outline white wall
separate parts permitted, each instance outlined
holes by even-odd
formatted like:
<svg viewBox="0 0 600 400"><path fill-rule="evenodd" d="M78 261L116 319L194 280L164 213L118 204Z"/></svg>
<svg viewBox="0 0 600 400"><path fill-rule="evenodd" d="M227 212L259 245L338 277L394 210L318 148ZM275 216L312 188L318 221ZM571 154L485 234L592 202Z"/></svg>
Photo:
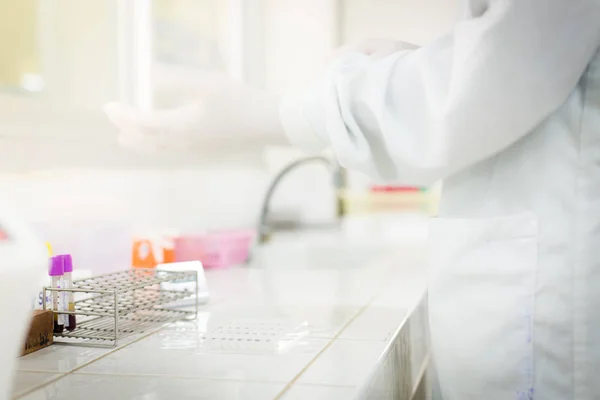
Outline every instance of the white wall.
<svg viewBox="0 0 600 400"><path fill-rule="evenodd" d="M215 170L141 171L111 171L103 170L69 171L20 175L0 175L0 190L11 195L2 200L28 220L43 240L50 241L56 253L71 252L80 267L97 271L108 271L126 268L130 259L131 239L134 234L146 233L161 229L176 229L196 231L206 228L220 228L253 226L266 176L258 171L246 171L236 168L227 169L220 168Z"/></svg>
<svg viewBox="0 0 600 400"><path fill-rule="evenodd" d="M5 194L1 200L31 223L43 240L51 242L56 252L71 252L80 264L96 271L122 269L130 262L131 236L161 230L192 232L206 229L255 228L264 193L273 176L268 169L258 167L246 168L234 165L209 167L198 169L179 169L159 171L141 170L82 170L41 172L25 174L0 174L0 191ZM282 183L271 202L273 213L287 215L308 223L319 223L334 221L334 195L330 185L330 178L321 165L314 165L298 170Z"/></svg>
<svg viewBox="0 0 600 400"><path fill-rule="evenodd" d="M266 67L267 87L271 90L277 92L283 92L300 88L316 76L323 68L332 50L337 45L338 37L336 25L337 19L336 10L337 0L266 0L265 36L266 40Z"/></svg>
<svg viewBox="0 0 600 400"><path fill-rule="evenodd" d="M402 40L417 44L423 45L440 36L450 31L454 22L458 16L462 0L341 0L342 8L342 30L345 43L352 43L371 38L388 38Z"/></svg>
<svg viewBox="0 0 600 400"><path fill-rule="evenodd" d="M77 0L53 0L49 1L39 1L38 43L42 66L42 76L46 82L46 87L38 96L48 103L66 108L83 109L96 109L109 100L115 100L118 94L117 29L117 3L112 0L85 2Z"/></svg>
<svg viewBox="0 0 600 400"><path fill-rule="evenodd" d="M320 73L329 58L332 50L342 44L350 44L373 38L386 38L402 40L422 45L450 31L459 14L462 0L307 0L303 1L287 0L264 0L266 7L265 29L266 33L266 65L267 87L277 92L295 89L304 85Z"/></svg>

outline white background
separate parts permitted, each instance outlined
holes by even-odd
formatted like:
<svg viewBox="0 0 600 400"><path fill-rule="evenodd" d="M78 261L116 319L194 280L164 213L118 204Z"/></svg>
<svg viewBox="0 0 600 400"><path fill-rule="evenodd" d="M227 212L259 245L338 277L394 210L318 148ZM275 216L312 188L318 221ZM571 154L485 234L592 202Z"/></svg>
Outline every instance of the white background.
<svg viewBox="0 0 600 400"><path fill-rule="evenodd" d="M83 233L74 231L77 222L85 223L91 232L88 246L111 246L117 239L116 230L126 235L131 231L158 228L196 229L206 227L253 226L264 189L275 170L298 153L284 149L271 149L265 159L264 143L207 143L206 151L187 157L169 156L151 157L134 155L115 146L115 129L107 122L99 109L84 107L75 113L45 104L35 109L26 98L0 95L0 169L7 173L0 174L2 199L24 212L31 221L67 227L67 236L81 238ZM423 44L450 30L458 9L458 0L252 0L264 7L264 14L256 8L247 11L255 23L247 25L246 53L242 55L248 79L275 92L299 87L319 72L331 50L341 42L355 42L365 38L386 37ZM91 46L64 55L66 65L85 66L88 75L67 75L61 99L66 103L96 104L109 92L115 79L107 62L116 53L103 45L112 33L105 25L85 26L67 18L62 21L63 27L84 33ZM321 166L313 166L297 172L284 183L277 194L274 209L295 214L306 221L333 218L333 202L328 179ZM101 13L104 1L61 0L68 10L78 5L93 13ZM59 172L50 168L64 165L71 167ZM55 9L57 18L68 16ZM85 164L91 167L85 170L79 167Z"/></svg>

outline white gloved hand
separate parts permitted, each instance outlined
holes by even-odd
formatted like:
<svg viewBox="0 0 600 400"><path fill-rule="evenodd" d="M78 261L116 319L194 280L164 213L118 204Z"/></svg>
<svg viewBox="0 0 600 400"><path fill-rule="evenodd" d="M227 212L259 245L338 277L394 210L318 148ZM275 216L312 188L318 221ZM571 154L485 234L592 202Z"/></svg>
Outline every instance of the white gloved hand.
<svg viewBox="0 0 600 400"><path fill-rule="evenodd" d="M348 45L340 47L333 52L334 59L338 59L348 54L357 53L363 54L375 58L382 58L400 51L413 50L417 49L419 46L410 43L399 41L384 39L371 39L352 45Z"/></svg>
<svg viewBox="0 0 600 400"><path fill-rule="evenodd" d="M201 146L204 139L212 137L237 139L241 136L283 136L278 116L278 99L267 92L251 88L221 77L216 79L207 79L206 83L194 88L194 102L185 106L164 110L142 111L122 103L110 103L105 106L105 111L109 118L119 129L119 143L126 147L149 152L160 150L177 149L191 149Z"/></svg>
<svg viewBox="0 0 600 400"><path fill-rule="evenodd" d="M204 78L192 88L185 88L193 91L195 100L186 106L165 110L142 111L121 103L110 103L105 106L105 111L109 118L119 129L119 143L126 147L147 152L172 149L192 149L202 146L203 139L213 137L237 139L244 136L264 136L275 141L285 138L279 118L278 99L265 91L254 89L234 81L222 75L212 75ZM387 56L398 51L415 49L417 46L407 43L389 40L371 39L354 46L343 46L332 53L333 57L337 59L351 53L359 53L378 58Z"/></svg>

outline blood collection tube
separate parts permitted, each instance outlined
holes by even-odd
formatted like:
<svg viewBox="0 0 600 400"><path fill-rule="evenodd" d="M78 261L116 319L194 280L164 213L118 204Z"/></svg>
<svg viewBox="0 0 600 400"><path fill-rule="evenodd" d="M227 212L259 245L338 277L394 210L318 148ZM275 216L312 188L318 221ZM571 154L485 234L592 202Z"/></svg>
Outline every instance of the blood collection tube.
<svg viewBox="0 0 600 400"><path fill-rule="evenodd" d="M63 286L62 282L64 273L64 258L57 256L51 258L49 269L49 275L52 280L51 288L55 289L59 289ZM54 313L54 333L62 333L64 330L64 317L57 312L61 310L62 303L60 300L61 296L61 292L57 291L52 291L52 309Z"/></svg>
<svg viewBox="0 0 600 400"><path fill-rule="evenodd" d="M63 280L65 289L72 289L72 278L73 264L72 257L69 253L61 256L64 261L64 275ZM64 302L68 305L67 309L70 313L75 311L74 292L65 292L66 301ZM66 329L70 332L74 331L76 327L76 316L73 314L68 314L66 324Z"/></svg>

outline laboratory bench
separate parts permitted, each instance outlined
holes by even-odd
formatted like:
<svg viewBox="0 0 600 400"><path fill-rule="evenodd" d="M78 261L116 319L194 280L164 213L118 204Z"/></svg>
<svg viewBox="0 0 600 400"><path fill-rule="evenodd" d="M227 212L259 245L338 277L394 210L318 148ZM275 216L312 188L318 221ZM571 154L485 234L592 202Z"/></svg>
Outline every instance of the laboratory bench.
<svg viewBox="0 0 600 400"><path fill-rule="evenodd" d="M211 300L200 307L196 320L180 321L124 340L115 348L98 348L56 344L21 358L15 380L14 398L30 400L45 399L277 399L289 400L362 399L425 399L425 371L427 364L427 315L423 261L424 249L418 240L388 245L373 239L373 246L363 239L353 241L338 234L318 235L312 239L289 233L254 251L249 265L205 271Z"/></svg>

